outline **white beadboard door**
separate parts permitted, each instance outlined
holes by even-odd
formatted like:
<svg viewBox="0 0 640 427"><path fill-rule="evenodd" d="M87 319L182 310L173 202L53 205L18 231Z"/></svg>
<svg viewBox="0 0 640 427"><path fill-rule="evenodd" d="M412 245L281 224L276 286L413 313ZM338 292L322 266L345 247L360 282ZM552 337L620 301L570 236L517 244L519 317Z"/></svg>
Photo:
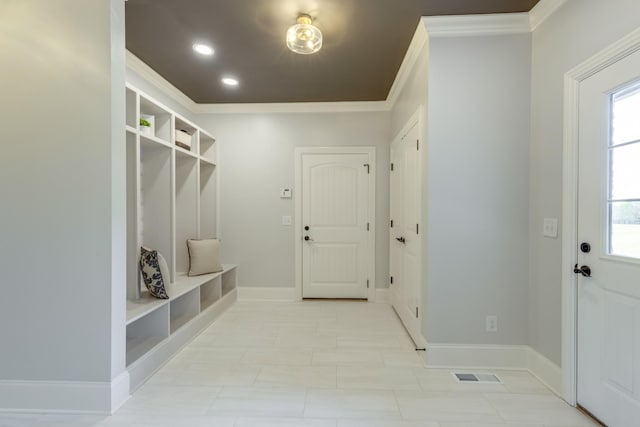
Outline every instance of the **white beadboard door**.
<svg viewBox="0 0 640 427"><path fill-rule="evenodd" d="M580 83L579 127L578 232L579 254L574 272L578 275L577 399L579 404L609 427L638 426L640 418L640 169L640 52L636 52L602 70Z"/></svg>
<svg viewBox="0 0 640 427"><path fill-rule="evenodd" d="M370 240L369 207L369 156L365 154L304 154L302 158L302 234L302 298L345 298L366 299L368 295L368 269L367 262Z"/></svg>

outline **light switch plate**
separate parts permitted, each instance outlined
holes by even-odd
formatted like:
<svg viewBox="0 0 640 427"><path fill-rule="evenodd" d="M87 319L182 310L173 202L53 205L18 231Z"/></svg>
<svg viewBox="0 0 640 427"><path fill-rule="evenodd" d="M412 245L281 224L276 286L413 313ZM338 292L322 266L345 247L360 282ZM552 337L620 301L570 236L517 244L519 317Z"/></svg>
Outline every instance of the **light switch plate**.
<svg viewBox="0 0 640 427"><path fill-rule="evenodd" d="M546 237L553 238L557 238L558 236L558 219L554 218L546 218L544 219L543 230L543 235Z"/></svg>
<svg viewBox="0 0 640 427"><path fill-rule="evenodd" d="M291 199L292 197L292 190L289 188L284 188L280 190L280 198L285 199Z"/></svg>
<svg viewBox="0 0 640 427"><path fill-rule="evenodd" d="M282 216L282 225L285 226L291 226L292 224L292 217L290 216Z"/></svg>

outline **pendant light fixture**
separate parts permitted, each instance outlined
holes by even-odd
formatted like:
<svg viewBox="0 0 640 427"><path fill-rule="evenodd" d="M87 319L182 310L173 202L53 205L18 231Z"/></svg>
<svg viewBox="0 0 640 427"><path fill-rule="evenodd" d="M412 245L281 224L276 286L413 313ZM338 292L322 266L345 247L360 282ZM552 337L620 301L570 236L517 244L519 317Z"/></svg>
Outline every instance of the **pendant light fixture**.
<svg viewBox="0 0 640 427"><path fill-rule="evenodd" d="M321 31L317 27L313 25L311 16L307 14L301 14L297 19L297 24L289 28L286 37L286 42L289 49L296 53L306 55L316 53L322 48L323 38Z"/></svg>

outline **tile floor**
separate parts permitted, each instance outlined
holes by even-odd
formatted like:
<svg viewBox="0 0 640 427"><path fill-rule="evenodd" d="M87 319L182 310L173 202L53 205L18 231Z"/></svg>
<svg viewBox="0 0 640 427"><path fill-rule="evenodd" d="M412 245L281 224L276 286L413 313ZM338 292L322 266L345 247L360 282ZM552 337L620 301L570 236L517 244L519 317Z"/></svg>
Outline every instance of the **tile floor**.
<svg viewBox="0 0 640 427"><path fill-rule="evenodd" d="M212 427L507 427L559 426L572 427L597 425L551 393L527 372L497 371L504 384L458 384L448 370L426 369L392 309L388 305L334 301L306 301L297 303L239 302L152 377L116 414L110 417L54 415L0 415L0 426L23 427Z"/></svg>

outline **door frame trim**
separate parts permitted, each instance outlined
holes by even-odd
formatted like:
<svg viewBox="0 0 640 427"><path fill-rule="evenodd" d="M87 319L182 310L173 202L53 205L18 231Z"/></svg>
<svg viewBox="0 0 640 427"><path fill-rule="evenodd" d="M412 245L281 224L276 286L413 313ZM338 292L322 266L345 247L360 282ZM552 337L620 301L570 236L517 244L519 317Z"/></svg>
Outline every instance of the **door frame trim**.
<svg viewBox="0 0 640 427"><path fill-rule="evenodd" d="M578 301L577 278L572 270L578 256L578 234L577 230L578 210L578 169L579 121L580 83L593 75L632 54L640 50L640 28L627 35L566 73L564 79L564 121L563 166L562 267L562 384L562 396L570 405L577 406L577 307Z"/></svg>
<svg viewBox="0 0 640 427"><path fill-rule="evenodd" d="M376 146L363 146L361 147L297 147L294 151L295 177L294 197L295 205L294 221L295 261L295 300L302 300L302 253L303 249L302 242L302 184L302 159L304 154L368 154L370 167L369 182L369 207L370 237L367 250L367 272L370 280L368 294L368 302L376 302L375 258L376 238L376 167Z"/></svg>

